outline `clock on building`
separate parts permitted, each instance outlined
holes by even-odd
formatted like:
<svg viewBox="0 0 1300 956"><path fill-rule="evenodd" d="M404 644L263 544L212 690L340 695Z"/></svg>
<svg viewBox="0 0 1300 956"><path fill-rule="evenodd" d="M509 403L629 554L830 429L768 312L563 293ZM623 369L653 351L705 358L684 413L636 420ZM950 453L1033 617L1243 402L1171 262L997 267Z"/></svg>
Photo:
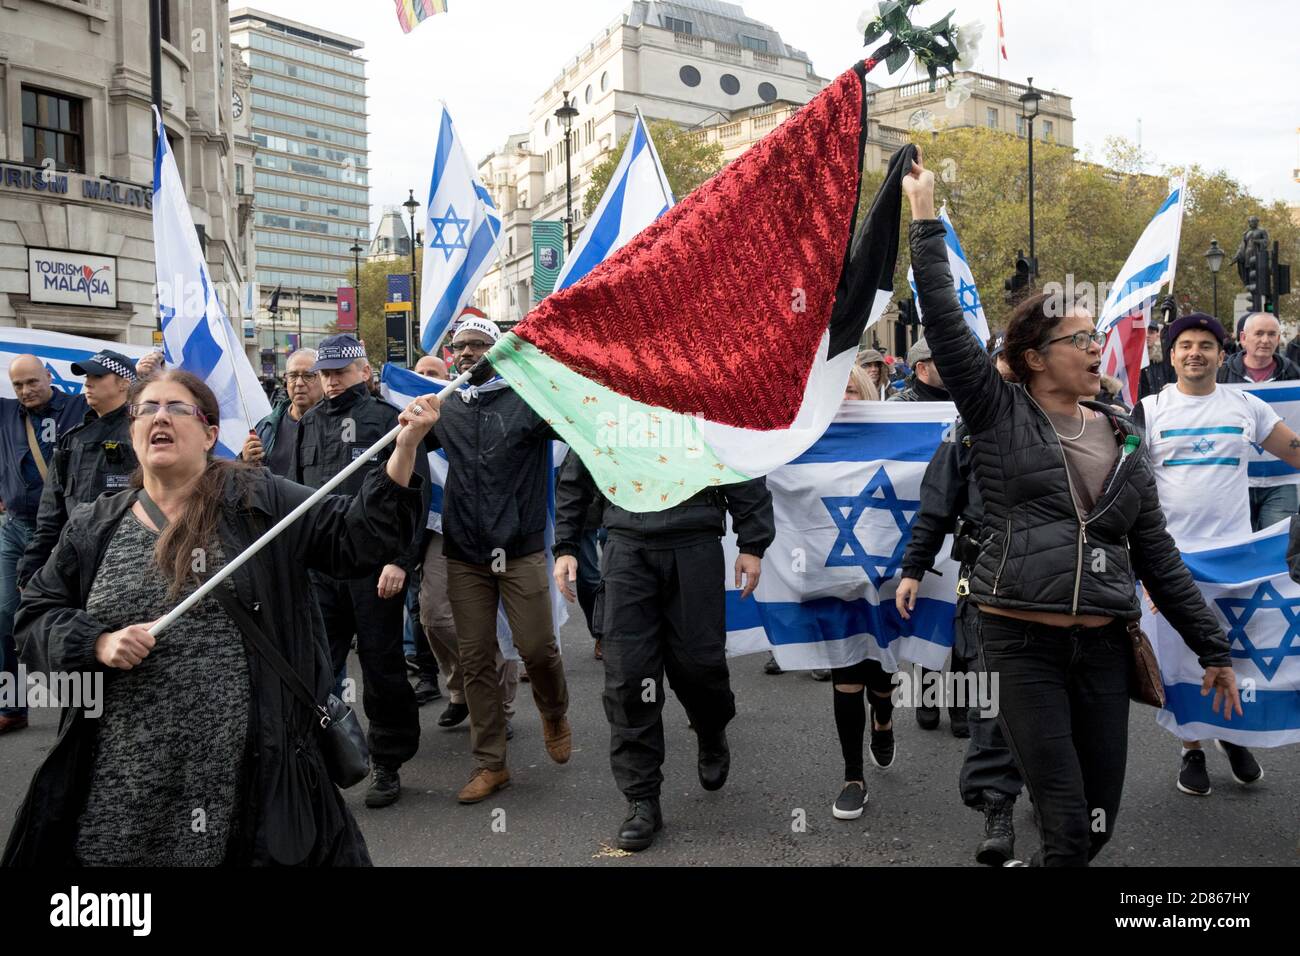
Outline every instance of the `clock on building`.
<svg viewBox="0 0 1300 956"><path fill-rule="evenodd" d="M238 118L242 116L244 105L242 97L239 92L234 92L232 99L232 113L234 118Z"/></svg>
<svg viewBox="0 0 1300 956"><path fill-rule="evenodd" d="M928 131L934 129L934 115L930 110L922 108L914 112L909 118L908 122L911 129L918 132Z"/></svg>

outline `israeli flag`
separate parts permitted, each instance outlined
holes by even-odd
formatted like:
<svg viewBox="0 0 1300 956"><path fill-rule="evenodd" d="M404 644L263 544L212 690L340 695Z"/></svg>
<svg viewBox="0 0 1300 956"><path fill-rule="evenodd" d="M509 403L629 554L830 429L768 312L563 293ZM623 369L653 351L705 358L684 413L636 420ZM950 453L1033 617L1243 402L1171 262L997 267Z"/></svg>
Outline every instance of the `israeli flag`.
<svg viewBox="0 0 1300 956"><path fill-rule="evenodd" d="M96 339L44 330L15 327L0 329L0 398L16 398L7 369L18 356L28 354L36 356L50 374L53 387L70 395L81 395L85 379L71 372L71 364L87 360L100 351L114 350L136 361L153 350L149 347Z"/></svg>
<svg viewBox="0 0 1300 956"><path fill-rule="evenodd" d="M671 189L643 117L637 107L635 124L619 163L611 177L605 192L557 277L555 291L569 287L585 276L598 264L629 241L644 228L673 206L674 200Z"/></svg>
<svg viewBox="0 0 1300 956"><path fill-rule="evenodd" d="M1300 434L1300 381L1275 381L1257 384L1240 383L1218 384L1217 388L1242 389L1267 403L1292 430ZM1247 463L1248 482L1251 487L1271 487L1290 484L1300 484L1300 471L1263 450L1262 446L1253 443Z"/></svg>
<svg viewBox="0 0 1300 956"><path fill-rule="evenodd" d="M158 302L161 314L165 361L169 367L178 367L201 378L214 392L220 407L220 431L215 451L222 457L235 458L253 426L271 411L269 402L242 347L242 333L233 329L212 282L198 240L189 205L159 114L155 108L158 144L155 152L152 217Z"/></svg>
<svg viewBox="0 0 1300 956"><path fill-rule="evenodd" d="M496 262L499 254L498 237L501 230L501 219L487 190L477 178L473 167L456 133L445 102L441 108L434 162L427 207L422 270L420 332L422 350L431 354L448 328L469 302L482 278Z"/></svg>
<svg viewBox="0 0 1300 956"><path fill-rule="evenodd" d="M947 212L946 205L939 210L938 217L945 227L945 242L947 247L949 263L958 300L963 312L963 318L985 348L990 338L989 327L970 267ZM916 303L918 318L922 316L912 268L909 264L908 282Z"/></svg>
<svg viewBox="0 0 1300 956"><path fill-rule="evenodd" d="M1228 635L1233 666L1242 698L1243 715L1228 720L1212 711L1213 694L1201 697L1203 671L1194 654L1162 615L1153 616L1144 601L1143 627L1156 649L1168 703L1157 715L1158 723L1183 740L1222 740L1248 747L1273 747L1300 742L1300 585L1290 579L1286 563L1289 523L1285 520L1267 529L1247 534L1208 550L1181 552L1209 607Z"/></svg>
<svg viewBox="0 0 1300 956"><path fill-rule="evenodd" d="M1120 320L1148 300L1154 298L1166 282L1172 287L1180 238L1186 186L1184 177L1163 202L1143 233L1121 269L1097 320L1097 331L1107 332Z"/></svg>
<svg viewBox="0 0 1300 956"><path fill-rule="evenodd" d="M445 382L423 376L390 362L383 366L380 383L382 397L396 408L403 409L420 396L434 392L444 386ZM568 449L564 443L553 442L550 452L552 466L549 470L547 523L544 531L550 587L553 624L558 642L561 627L568 619L568 604L555 586L549 572L553 570L554 516L555 486L559 468ZM449 465L445 452L440 449L428 455L432 491L426 528L442 534L442 517L445 489ZM510 628L503 608L499 607L497 618L498 640L507 659L519 660L513 645ZM448 395L447 400L460 400Z"/></svg>
<svg viewBox="0 0 1300 956"><path fill-rule="evenodd" d="M776 537L765 556L757 590L743 601L729 573L726 592L727 652L731 656L771 650L782 669L818 669L849 666L868 658L879 661L887 672L898 670L901 660L940 670L952 646L958 570L946 542L935 564L939 573L925 574L910 620L903 621L894 604L902 559L919 509L920 486L928 463L957 416L953 404L846 402L823 437L799 458L765 476L774 506ZM738 553L733 534L725 542L728 569Z"/></svg>

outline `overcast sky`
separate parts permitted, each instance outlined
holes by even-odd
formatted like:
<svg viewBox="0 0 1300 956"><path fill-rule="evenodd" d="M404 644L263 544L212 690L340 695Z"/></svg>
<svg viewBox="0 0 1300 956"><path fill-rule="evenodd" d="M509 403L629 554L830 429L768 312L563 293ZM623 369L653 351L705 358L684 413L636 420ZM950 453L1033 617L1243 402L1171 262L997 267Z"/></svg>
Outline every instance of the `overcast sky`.
<svg viewBox="0 0 1300 956"><path fill-rule="evenodd" d="M1300 6L1292 0L1255 0L1237 8L1219 0L1002 0L1009 57L1000 74L1073 97L1076 147L1098 157L1107 135L1137 139L1140 118L1142 147L1156 165L1189 162L1227 170L1258 196L1300 204L1300 186L1291 179L1300 162L1300 53ZM433 145L433 115L439 98L446 99L473 161L502 145L508 133L526 131L532 103L570 60L629 5L625 0L450 0L450 13L428 19L409 35L402 34L391 0L259 0L257 8L363 40L368 78L372 224L378 221L383 205L402 202L413 185L418 198L427 188ZM808 51L820 76L835 77L864 52L854 24L865 3L830 0L743 0L745 13L774 27L789 44ZM958 23L977 18L986 26L976 70L995 74L996 0L929 0L916 11L915 21L929 23L955 7ZM870 78L883 86L917 77L914 70L890 78L881 65ZM1257 38L1266 23L1278 58L1269 63Z"/></svg>

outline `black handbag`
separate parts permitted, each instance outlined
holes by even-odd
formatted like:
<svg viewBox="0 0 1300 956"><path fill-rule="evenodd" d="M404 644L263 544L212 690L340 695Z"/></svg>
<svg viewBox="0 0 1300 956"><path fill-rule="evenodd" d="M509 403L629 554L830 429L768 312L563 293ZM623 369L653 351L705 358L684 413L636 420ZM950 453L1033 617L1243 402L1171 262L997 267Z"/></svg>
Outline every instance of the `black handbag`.
<svg viewBox="0 0 1300 956"><path fill-rule="evenodd" d="M331 692L324 704L316 702L314 695L300 676L276 649L247 608L242 604L229 586L217 586L211 593L235 623L247 643L263 656L293 695L314 713L317 725L316 737L331 781L344 790L367 778L370 773L370 760L364 732L353 710ZM160 530L165 529L168 522L162 511L141 488L136 498Z"/></svg>

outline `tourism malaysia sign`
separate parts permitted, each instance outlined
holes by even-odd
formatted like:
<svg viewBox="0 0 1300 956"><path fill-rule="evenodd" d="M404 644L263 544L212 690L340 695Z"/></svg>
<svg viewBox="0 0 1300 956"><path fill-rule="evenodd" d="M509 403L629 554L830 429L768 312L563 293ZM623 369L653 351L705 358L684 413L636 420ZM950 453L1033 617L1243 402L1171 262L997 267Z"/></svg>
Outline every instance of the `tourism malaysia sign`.
<svg viewBox="0 0 1300 956"><path fill-rule="evenodd" d="M29 295L33 302L111 308L117 308L117 258L41 248L28 248Z"/></svg>

